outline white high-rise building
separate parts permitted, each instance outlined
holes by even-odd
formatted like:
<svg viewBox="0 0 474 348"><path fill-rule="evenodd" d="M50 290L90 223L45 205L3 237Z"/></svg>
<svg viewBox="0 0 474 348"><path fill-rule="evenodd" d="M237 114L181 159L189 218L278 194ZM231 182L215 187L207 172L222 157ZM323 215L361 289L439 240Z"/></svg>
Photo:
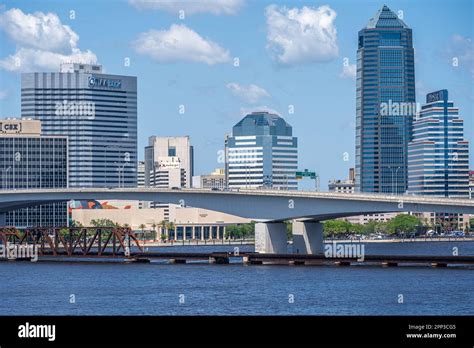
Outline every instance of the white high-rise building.
<svg viewBox="0 0 474 348"><path fill-rule="evenodd" d="M163 137L151 136L149 139L149 144L145 149L145 161L144 165L145 177L145 187L172 188L189 188L192 186L193 166L193 148L191 145L189 136L177 137ZM164 208L164 216L167 221L169 218L170 205L156 202L150 202L150 208Z"/></svg>
<svg viewBox="0 0 474 348"><path fill-rule="evenodd" d="M232 134L226 138L226 176L228 188L268 188L292 190L297 190L296 174L298 161L297 150L297 138L292 135L292 127L282 118L278 115L266 112L254 112L247 115L233 127Z"/></svg>
<svg viewBox="0 0 474 348"><path fill-rule="evenodd" d="M192 178L194 170L193 155L193 146L191 145L189 136L177 137L161 137L153 136L149 138L149 144L145 149L145 186L171 187L184 187L188 188L192 186Z"/></svg>

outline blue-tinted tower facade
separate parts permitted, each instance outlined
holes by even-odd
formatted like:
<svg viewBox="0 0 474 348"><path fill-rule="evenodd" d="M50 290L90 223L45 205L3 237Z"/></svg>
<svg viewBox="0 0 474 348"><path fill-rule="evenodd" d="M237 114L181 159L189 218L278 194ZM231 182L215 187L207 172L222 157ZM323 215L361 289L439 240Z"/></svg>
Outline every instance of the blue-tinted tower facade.
<svg viewBox="0 0 474 348"><path fill-rule="evenodd" d="M408 165L409 193L442 197L469 198L469 143L463 137L464 123L459 116L459 110L448 98L448 90L441 90L427 94L426 104L422 106L419 117L414 121L412 141L409 145Z"/></svg>
<svg viewBox="0 0 474 348"><path fill-rule="evenodd" d="M407 190L407 147L411 137L411 129L414 116L416 112L414 57L414 51L412 39L412 30L394 13L387 6L383 6L362 30L358 34L356 94L356 190L364 192L403 193Z"/></svg>
<svg viewBox="0 0 474 348"><path fill-rule="evenodd" d="M136 187L137 183L137 77L131 76L104 74L100 65L67 63L61 65L61 72L46 72L24 73L21 77L21 107L23 116L41 120L43 134L67 136L69 143L69 187Z"/></svg>
<svg viewBox="0 0 474 348"><path fill-rule="evenodd" d="M297 138L292 136L292 127L282 118L278 115L266 112L254 112L247 115L233 127L232 135L227 137L226 142L226 180L229 188L267 188L297 190L296 176L297 166Z"/></svg>

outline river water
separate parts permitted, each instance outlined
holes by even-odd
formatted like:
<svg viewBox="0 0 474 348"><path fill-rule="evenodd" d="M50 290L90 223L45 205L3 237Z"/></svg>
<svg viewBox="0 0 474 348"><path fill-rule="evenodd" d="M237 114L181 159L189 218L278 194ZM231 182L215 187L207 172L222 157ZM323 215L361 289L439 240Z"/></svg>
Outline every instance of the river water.
<svg viewBox="0 0 474 348"><path fill-rule="evenodd" d="M148 264L126 264L122 263L0 262L0 289L2 296L0 303L0 315L474 315L474 269L458 267L441 269L425 267L401 267L393 268L371 267L282 266L270 265L248 266L240 264L218 265L201 264L171 265L160 262ZM459 255L474 255L474 242L419 242L415 243L365 243L365 254L397 254L452 255L453 248L457 248ZM150 250L173 251L232 251L234 246L217 246L150 248ZM253 246L239 246L241 251L251 251Z"/></svg>

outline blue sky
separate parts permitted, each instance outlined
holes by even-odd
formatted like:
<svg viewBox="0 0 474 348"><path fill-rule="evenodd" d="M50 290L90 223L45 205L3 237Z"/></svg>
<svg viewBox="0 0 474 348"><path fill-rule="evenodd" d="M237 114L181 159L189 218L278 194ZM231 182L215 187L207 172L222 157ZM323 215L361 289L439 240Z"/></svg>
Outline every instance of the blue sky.
<svg viewBox="0 0 474 348"><path fill-rule="evenodd" d="M20 71L55 71L56 62L72 56L99 61L108 73L138 76L139 158L143 158L143 149L150 135L189 135L195 148L195 174L204 174L224 165L217 162L224 138L245 111L265 109L275 110L293 126L294 135L299 138L299 166L320 172L321 188L326 191L329 178L347 178L348 169L354 165L355 119L355 81L352 76L357 47L357 33L384 3L380 1L286 1L222 0L215 2L161 3L151 5L140 0L68 1L6 1L0 7L0 117L20 116ZM471 142L470 149L474 154L474 90L473 2L468 0L390 1L385 3L395 12L403 11L403 20L413 29L416 61L417 101L423 103L427 92L447 88L465 123L465 137ZM171 40L167 42L172 46L181 40L177 47L156 48L157 42ZM21 67L14 66L14 57L21 57ZM179 19L179 9L184 9L185 19ZM298 29L302 23L308 26L306 32ZM452 66L453 58L458 58L458 67ZM185 113L179 114L179 105L184 105ZM344 57L349 65L343 74ZM288 114L290 104L294 107L294 114ZM41 26L33 30L30 23ZM236 56L241 64L234 66ZM123 64L127 57L131 66ZM288 24L292 30L283 29ZM76 18L70 18L73 10ZM474 161L471 154L471 168Z"/></svg>

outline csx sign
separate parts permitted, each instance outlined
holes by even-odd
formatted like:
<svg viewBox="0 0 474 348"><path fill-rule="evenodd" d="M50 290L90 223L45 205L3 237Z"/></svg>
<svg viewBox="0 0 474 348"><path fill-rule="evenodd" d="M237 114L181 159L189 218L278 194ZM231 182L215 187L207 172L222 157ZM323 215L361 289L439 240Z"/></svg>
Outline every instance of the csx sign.
<svg viewBox="0 0 474 348"><path fill-rule="evenodd" d="M121 80L109 79L102 78L94 76L90 76L88 80L89 87L100 87L117 88L121 88Z"/></svg>
<svg viewBox="0 0 474 348"><path fill-rule="evenodd" d="M21 123L0 123L0 126L1 132L6 133L21 133L22 127Z"/></svg>

